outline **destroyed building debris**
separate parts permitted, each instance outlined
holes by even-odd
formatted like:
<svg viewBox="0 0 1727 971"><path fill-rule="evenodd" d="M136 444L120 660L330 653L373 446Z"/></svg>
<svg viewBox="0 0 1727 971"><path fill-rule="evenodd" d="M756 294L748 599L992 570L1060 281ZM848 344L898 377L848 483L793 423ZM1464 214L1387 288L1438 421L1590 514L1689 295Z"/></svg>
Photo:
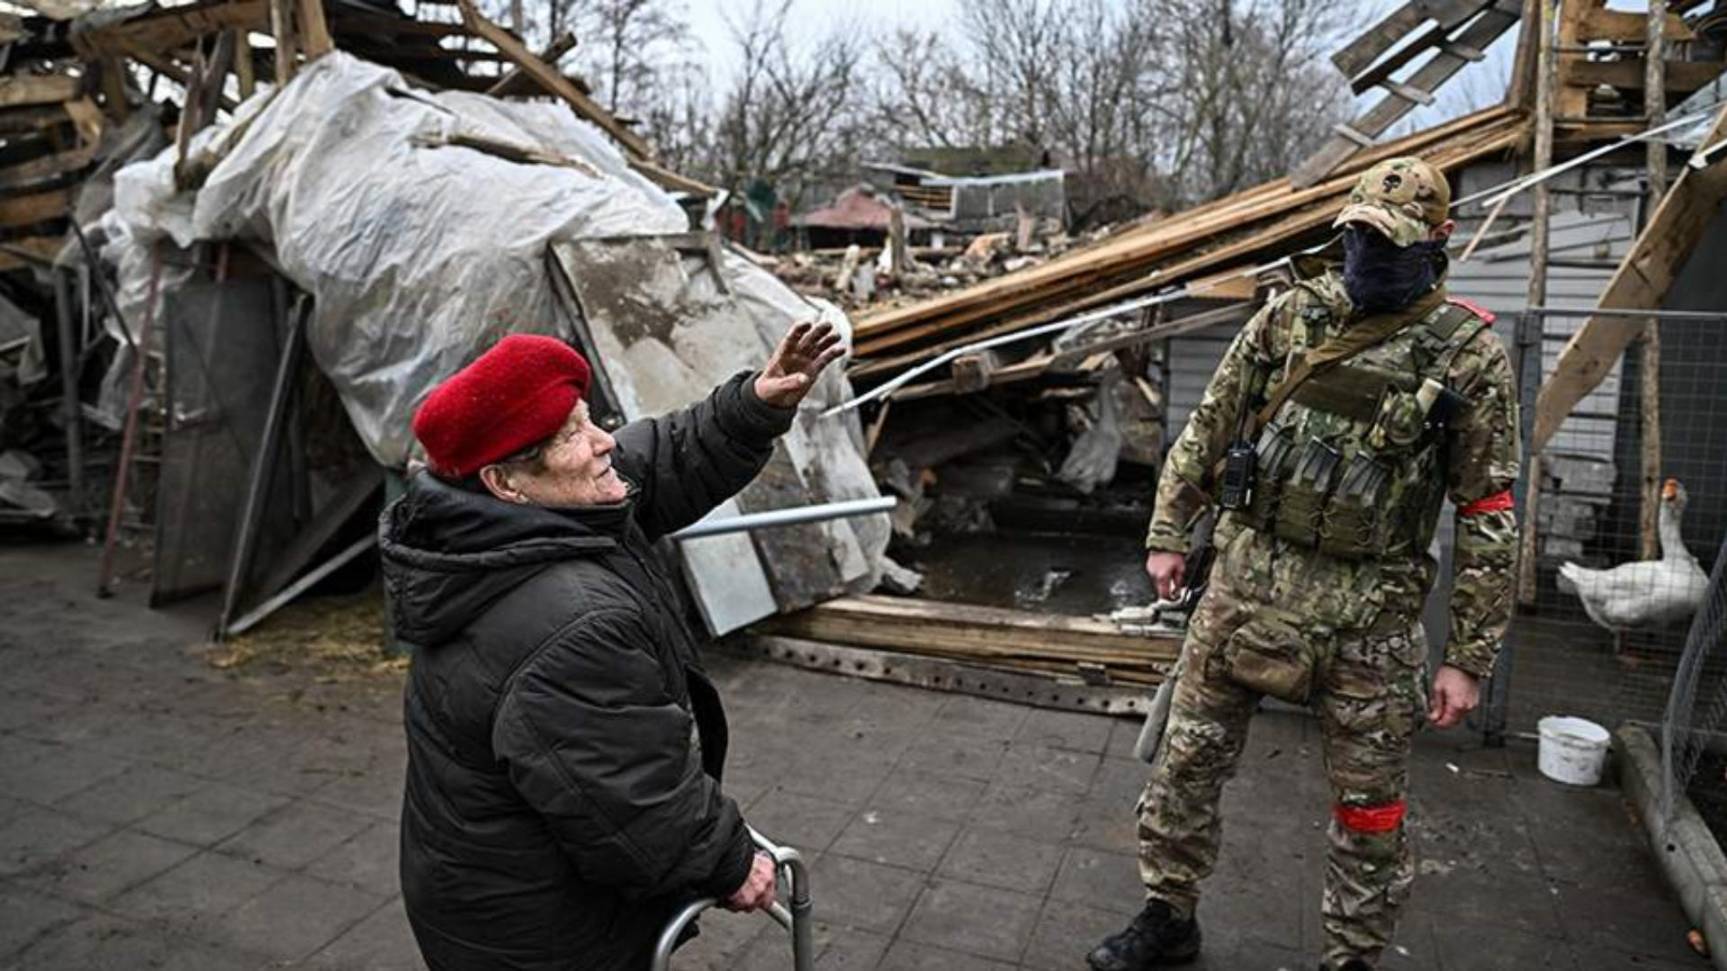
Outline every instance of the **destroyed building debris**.
<svg viewBox="0 0 1727 971"><path fill-rule="evenodd" d="M160 600L223 588L222 627L246 626L324 578L368 569L370 515L413 456L406 420L421 392L504 332L560 333L603 361L594 393L612 422L657 412L754 359L788 320L815 316L849 328L853 353L845 376L826 378L766 476L723 514L885 494L900 500L894 513L684 542L680 552L694 603L713 631L781 659L953 686L986 670L985 693L1029 692L1041 703L1122 710L1168 670L1180 632L1108 621L1150 601L1137 549L1159 463L1236 329L1332 238L1330 223L1358 173L1382 158L1416 153L1448 173L1458 191L1452 289L1498 310L1508 344L1538 279L1555 306L1662 307L1689 251L1717 233L1723 155L1719 92L1727 18L1699 3L1668 3L1651 60L1645 18L1598 2L1565 5L1544 53L1526 28L1504 102L1391 140L1382 135L1490 44L1540 13L1537 2L1404 3L1334 57L1351 90L1383 96L1287 176L1178 211L1070 236L1063 171L1036 149L905 152L885 162L852 159L851 187L795 216L765 190L752 218L796 229L799 246L753 253L725 238L740 198L668 169L643 137L558 64L575 39L559 37L539 56L465 0L402 10L368 0L205 0L0 21L9 56L0 86L0 410L0 509L8 520L69 522L104 535L106 586L136 548ZM1533 340L1553 343L1533 417L1537 443L1557 442L1551 467L1536 471L1528 564L1599 550L1619 480L1654 466L1623 451L1662 429L1607 435L1584 410L1620 408L1622 358L1637 338L1603 320L1552 317ZM200 472L237 485L215 498L196 488Z"/></svg>

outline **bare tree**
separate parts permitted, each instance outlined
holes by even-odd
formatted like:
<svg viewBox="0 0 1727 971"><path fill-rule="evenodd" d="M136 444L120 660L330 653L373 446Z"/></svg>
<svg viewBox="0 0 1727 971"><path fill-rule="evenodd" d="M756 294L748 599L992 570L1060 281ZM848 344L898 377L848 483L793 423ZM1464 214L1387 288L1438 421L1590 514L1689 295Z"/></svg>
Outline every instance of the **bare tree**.
<svg viewBox="0 0 1727 971"><path fill-rule="evenodd" d="M813 179L836 169L854 169L866 131L860 122L865 39L863 33L841 24L806 49L798 49L788 39L785 27L792 0L757 0L731 29L739 66L719 102L715 132L716 151L711 176L733 192L757 177L774 185L782 198L797 206Z"/></svg>
<svg viewBox="0 0 1727 971"><path fill-rule="evenodd" d="M1353 5L1338 0L961 0L956 47L936 34L901 31L879 44L880 80L872 114L878 131L898 134L886 140L902 145L914 138L927 145L991 147L1014 141L1052 154L1070 171L1069 196L1076 224L1117 219L1155 207L1176 208L1282 174L1323 137L1348 102L1341 80L1321 56Z"/></svg>

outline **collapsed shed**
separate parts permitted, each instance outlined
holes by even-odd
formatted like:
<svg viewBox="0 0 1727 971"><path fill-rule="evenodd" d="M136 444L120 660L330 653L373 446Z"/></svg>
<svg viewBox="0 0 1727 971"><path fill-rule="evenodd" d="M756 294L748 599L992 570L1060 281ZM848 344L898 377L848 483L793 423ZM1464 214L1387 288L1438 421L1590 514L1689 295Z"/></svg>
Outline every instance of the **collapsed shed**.
<svg viewBox="0 0 1727 971"><path fill-rule="evenodd" d="M1038 265L916 302L857 312L853 378L869 392L853 403L877 432L870 458L885 487L904 497L893 555L926 571L922 613L970 627L981 645L993 644L990 623L970 610L1034 607L1050 626L1149 601L1144 579L1099 563L1137 563L1159 446L1179 433L1237 327L1334 235L1329 225L1358 173L1383 157L1418 154L1449 173L1456 201L1450 290L1500 314L1496 329L1521 365L1533 449L1523 563L1524 611L1512 633L1534 661L1508 708L1503 677L1483 726L1491 734L1531 724L1531 713L1560 693L1615 718L1659 711L1684 631L1641 633L1628 652L1588 621L1575 596L1553 585L1567 556L1605 565L1656 554L1655 498L1664 476L1682 477L1695 497L1683 528L1690 550L1706 560L1723 533L1719 421L1727 393L1701 376L1724 364L1714 318L1682 319L1689 310L1721 313L1727 301L1705 268L1727 226L1721 212L1723 18L1703 3L1669 4L1656 20L1593 3L1568 4L1546 31L1532 29L1542 6L1464 2L1400 5L1333 58L1358 93L1379 89L1381 98L1287 177L1127 229ZM1373 140L1521 21L1517 62L1504 103L1388 142ZM1087 665L1054 649L1041 656L1096 704L1109 684L1155 677L1174 653L1173 631L1153 632L1131 661ZM873 606L854 597L774 622L782 633L822 636L913 654L929 653L909 627L898 641L854 622ZM1638 310L1665 313L1666 343L1640 338ZM1432 643L1444 645L1443 585L1428 616ZM1072 540L1053 557L1025 550L1035 536ZM1581 665L1565 651L1600 643L1604 662ZM1121 629L1139 634L1144 612L1118 611ZM985 561L988 584L962 582ZM1018 560L1037 569L1019 573L993 565Z"/></svg>

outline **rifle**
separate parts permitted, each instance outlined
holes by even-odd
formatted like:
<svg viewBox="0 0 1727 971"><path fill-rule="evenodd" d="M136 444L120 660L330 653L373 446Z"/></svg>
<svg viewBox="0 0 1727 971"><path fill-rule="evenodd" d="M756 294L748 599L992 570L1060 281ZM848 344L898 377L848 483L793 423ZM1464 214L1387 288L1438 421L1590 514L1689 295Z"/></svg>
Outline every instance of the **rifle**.
<svg viewBox="0 0 1727 971"><path fill-rule="evenodd" d="M1182 613L1190 615L1204 594L1215 555L1211 535L1215 520L1215 514L1200 523L1196 531L1196 541L1186 557L1183 571L1187 584L1173 599L1159 602L1152 607L1152 623L1156 623L1164 613ZM1181 663L1179 659L1167 673L1153 696L1134 749L1134 756L1147 764L1154 764L1168 720L1175 683L1179 676Z"/></svg>

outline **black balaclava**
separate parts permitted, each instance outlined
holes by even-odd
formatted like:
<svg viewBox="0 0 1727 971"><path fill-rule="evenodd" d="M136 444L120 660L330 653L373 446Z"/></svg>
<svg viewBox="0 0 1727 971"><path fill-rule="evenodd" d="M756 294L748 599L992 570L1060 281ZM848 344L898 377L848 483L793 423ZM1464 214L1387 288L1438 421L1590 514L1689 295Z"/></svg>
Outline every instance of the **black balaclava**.
<svg viewBox="0 0 1727 971"><path fill-rule="evenodd" d="M1396 310L1406 306L1433 288L1446 264L1445 240L1425 240L1400 248L1378 230L1352 223L1344 227L1343 238L1345 253L1343 276L1346 290L1356 309L1363 313L1378 313Z"/></svg>

